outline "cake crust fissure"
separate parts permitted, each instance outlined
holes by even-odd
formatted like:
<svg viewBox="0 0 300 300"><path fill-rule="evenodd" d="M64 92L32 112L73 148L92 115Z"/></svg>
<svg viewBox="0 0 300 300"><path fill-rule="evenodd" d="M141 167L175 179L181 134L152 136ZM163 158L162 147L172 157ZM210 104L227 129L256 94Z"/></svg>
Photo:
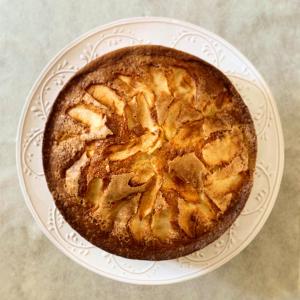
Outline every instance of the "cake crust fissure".
<svg viewBox="0 0 300 300"><path fill-rule="evenodd" d="M227 77L214 67L196 57L180 51L160 46L135 46L118 50L97 58L76 73L68 82L59 94L52 108L46 124L43 141L43 162L46 179L56 205L67 222L81 235L93 244L111 253L132 259L160 260L176 258L199 250L215 240L225 232L240 214L249 196L253 184L257 147L254 125L247 107Z"/></svg>

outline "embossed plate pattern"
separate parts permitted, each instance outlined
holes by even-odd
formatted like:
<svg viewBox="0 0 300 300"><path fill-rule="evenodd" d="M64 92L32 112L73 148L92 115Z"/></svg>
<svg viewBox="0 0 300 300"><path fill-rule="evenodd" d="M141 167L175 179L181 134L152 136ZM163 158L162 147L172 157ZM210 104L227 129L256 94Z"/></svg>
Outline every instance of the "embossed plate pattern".
<svg viewBox="0 0 300 300"><path fill-rule="evenodd" d="M62 50L46 67L34 85L27 99L20 122L17 140L17 166L21 187L27 204L35 219L49 239L62 251L71 258L85 267L101 275L121 281L138 284L162 284L179 282L205 274L221 266L244 249L254 238L262 227L270 213L277 197L283 170L284 159L282 130L275 102L265 82L250 62L231 45L219 37L195 25L171 19L147 17L122 20L100 27L82 36ZM47 117L53 103L61 88L77 70L98 56L121 47L140 44L159 44L185 51L201 58L221 69L232 81L248 106L254 120L258 138L258 156L253 190L247 203L240 216L227 232L217 240L205 248L190 255L174 260L156 262L131 260L112 255L95 247L80 236L66 223L55 206L47 186L43 172L41 151L43 132Z"/></svg>

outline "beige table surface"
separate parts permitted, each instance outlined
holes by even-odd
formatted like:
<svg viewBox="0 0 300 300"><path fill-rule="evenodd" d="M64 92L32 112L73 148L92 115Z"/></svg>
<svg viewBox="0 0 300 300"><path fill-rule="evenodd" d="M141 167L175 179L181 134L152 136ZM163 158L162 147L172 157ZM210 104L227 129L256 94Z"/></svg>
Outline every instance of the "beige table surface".
<svg viewBox="0 0 300 300"><path fill-rule="evenodd" d="M144 299L278 299L300 299L299 261L300 253L300 214L299 208L300 192L300 0L217 1L159 0L137 1L76 1L68 0L45 1L0 0L0 271L0 299ZM285 139L285 170L279 196L273 211L261 232L243 252L221 268L203 277L179 284L166 286L137 286L116 282L96 275L73 262L53 246L37 227L26 206L20 191L15 164L15 139L18 120L28 91L43 67L60 49L79 35L96 26L121 18L146 15L165 16L185 20L199 25L218 34L233 44L252 61L265 78L275 96L281 117Z"/></svg>

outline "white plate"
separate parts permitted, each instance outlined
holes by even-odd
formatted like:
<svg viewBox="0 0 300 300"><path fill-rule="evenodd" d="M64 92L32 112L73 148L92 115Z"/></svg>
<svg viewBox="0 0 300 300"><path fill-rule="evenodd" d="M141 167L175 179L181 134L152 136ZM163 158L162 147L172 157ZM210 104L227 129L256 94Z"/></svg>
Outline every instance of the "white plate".
<svg viewBox="0 0 300 300"><path fill-rule="evenodd" d="M277 196L283 171L284 158L282 129L275 102L265 82L250 62L231 45L219 37L195 25L171 19L148 17L122 20L100 27L82 36L62 50L45 68L35 83L27 99L20 122L17 140L17 164L20 183L27 204L36 221L49 239L65 254L81 265L101 275L121 281L138 284L163 284L179 282L205 274L221 266L243 250L259 232L270 213ZM115 49L138 44L158 44L176 48L198 56L219 68L230 78L242 96L249 108L254 121L258 137L258 156L253 190L244 210L230 229L219 239L205 248L188 256L173 260L158 262L130 260L113 255L96 248L76 233L64 220L56 208L47 186L43 172L41 150L44 126L51 107L61 88L77 70L96 57Z"/></svg>

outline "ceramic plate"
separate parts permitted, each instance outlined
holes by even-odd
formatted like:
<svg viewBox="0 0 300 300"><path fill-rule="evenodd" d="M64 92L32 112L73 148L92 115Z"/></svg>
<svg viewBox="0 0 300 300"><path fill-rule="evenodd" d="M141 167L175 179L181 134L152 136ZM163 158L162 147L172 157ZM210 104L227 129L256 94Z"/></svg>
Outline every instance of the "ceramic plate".
<svg viewBox="0 0 300 300"><path fill-rule="evenodd" d="M148 17L122 20L103 26L85 34L62 50L45 68L34 85L27 99L20 122L17 140L17 166L21 186L26 202L35 219L47 237L65 254L81 265L99 274L117 280L137 284L164 284L177 282L203 275L223 265L239 253L251 242L261 229L269 215L277 197L283 170L284 159L282 130L275 102L266 84L256 69L238 50L218 36L200 27L184 22L171 19ZM130 260L113 255L93 246L78 234L66 223L56 207L47 186L43 171L41 150L44 126L53 102L63 86L76 71L98 56L119 48L140 44L157 44L175 48L196 55L220 69L230 78L249 108L254 121L258 139L258 155L253 188L249 199L243 211L231 228L217 240L205 248L190 255L173 260L159 262Z"/></svg>

